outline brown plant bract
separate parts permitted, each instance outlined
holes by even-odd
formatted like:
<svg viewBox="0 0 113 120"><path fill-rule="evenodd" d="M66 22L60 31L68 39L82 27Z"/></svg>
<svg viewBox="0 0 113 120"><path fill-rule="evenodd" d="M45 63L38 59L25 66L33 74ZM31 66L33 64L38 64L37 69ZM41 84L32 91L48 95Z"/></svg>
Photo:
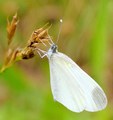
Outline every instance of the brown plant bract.
<svg viewBox="0 0 113 120"><path fill-rule="evenodd" d="M10 23L8 19L7 20L7 34L8 40L8 44L9 46L12 41L12 39L14 35L17 25L19 21L17 16L17 12L13 17L12 21Z"/></svg>
<svg viewBox="0 0 113 120"><path fill-rule="evenodd" d="M1 72L2 72L7 68L11 66L15 61L17 54L19 51L18 50L10 49L10 47L6 53L4 63L0 71Z"/></svg>
<svg viewBox="0 0 113 120"><path fill-rule="evenodd" d="M38 44L39 43L48 42L50 37L49 38L48 30L51 26L45 29L45 26L48 24L44 25L43 27L36 30L32 33L30 38L28 42L28 46L34 46L35 48L35 43Z"/></svg>

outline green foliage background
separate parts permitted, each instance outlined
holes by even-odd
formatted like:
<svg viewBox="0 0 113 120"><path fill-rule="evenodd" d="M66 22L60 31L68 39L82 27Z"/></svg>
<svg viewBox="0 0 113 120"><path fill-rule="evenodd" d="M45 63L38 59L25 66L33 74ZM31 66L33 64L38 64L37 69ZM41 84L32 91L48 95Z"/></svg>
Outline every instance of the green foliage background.
<svg viewBox="0 0 113 120"><path fill-rule="evenodd" d="M113 60L112 62L113 56L113 1L111 0L78 0L27 0L0 0L0 65L2 65L4 59L3 58L6 50L7 44L7 39L6 28L7 22L6 20L8 16L13 16L17 10L20 21L13 42L13 46L18 46L23 47L28 39L32 31L43 26L43 25L49 21L53 24L49 32L49 34L53 37L53 41L55 41L57 37L59 28L59 19L62 18L63 20L63 24L59 42L58 41L59 50L72 58L78 64L100 84L104 90L108 98L108 105L106 109L102 111L94 113L87 112L85 111L81 113L74 113L68 110L60 104L54 101L51 92L50 86L50 82L49 67L47 58L42 59L38 56L32 59L28 60L24 60L19 62L15 64L0 75L0 120L64 120L113 120Z"/></svg>

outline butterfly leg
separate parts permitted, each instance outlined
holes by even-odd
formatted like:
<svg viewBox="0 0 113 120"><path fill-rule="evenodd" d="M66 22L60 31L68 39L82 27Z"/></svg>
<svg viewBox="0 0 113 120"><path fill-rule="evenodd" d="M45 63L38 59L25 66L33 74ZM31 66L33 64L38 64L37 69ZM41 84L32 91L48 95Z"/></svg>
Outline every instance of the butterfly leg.
<svg viewBox="0 0 113 120"><path fill-rule="evenodd" d="M50 46L52 45L49 40L48 43Z"/></svg>
<svg viewBox="0 0 113 120"><path fill-rule="evenodd" d="M46 44L42 41L44 40L40 40L43 45L46 46Z"/></svg>
<svg viewBox="0 0 113 120"><path fill-rule="evenodd" d="M49 41L48 41L50 44L51 46L53 43L53 42L50 36L49 37Z"/></svg>
<svg viewBox="0 0 113 120"><path fill-rule="evenodd" d="M45 57L47 54L47 52L38 48L37 47L37 52L41 58ZM42 54L41 55L41 53L42 53Z"/></svg>

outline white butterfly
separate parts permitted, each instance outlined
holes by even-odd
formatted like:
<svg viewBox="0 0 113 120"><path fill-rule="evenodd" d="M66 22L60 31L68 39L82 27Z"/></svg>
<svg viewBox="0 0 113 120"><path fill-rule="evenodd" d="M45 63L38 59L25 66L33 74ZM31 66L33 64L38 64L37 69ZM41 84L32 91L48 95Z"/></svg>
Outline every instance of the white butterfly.
<svg viewBox="0 0 113 120"><path fill-rule="evenodd" d="M101 110L105 108L107 104L107 99L105 94L101 87L86 73L77 65L74 61L64 54L57 51L57 46L51 41L52 43L50 49L46 52L43 51L39 49L38 49L37 53L38 52L40 56L39 51L41 52L45 54L41 57L47 56L49 60L50 70L51 86L52 92L54 99L62 104L70 110L74 112L80 112L84 110L92 112Z"/></svg>

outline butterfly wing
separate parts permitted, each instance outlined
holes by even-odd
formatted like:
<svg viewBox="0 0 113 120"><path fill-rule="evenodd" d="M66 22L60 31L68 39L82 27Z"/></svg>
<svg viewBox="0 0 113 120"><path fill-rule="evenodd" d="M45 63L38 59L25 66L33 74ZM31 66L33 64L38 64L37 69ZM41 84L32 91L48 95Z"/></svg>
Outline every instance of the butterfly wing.
<svg viewBox="0 0 113 120"><path fill-rule="evenodd" d="M50 70L51 83L52 93L55 100L59 102L72 111L76 112L80 112L84 110L91 111L97 111L101 110L105 108L107 104L107 99L105 94L99 85L86 73L73 61L67 56L63 54L58 52L59 53L53 53L51 57L49 58Z"/></svg>

